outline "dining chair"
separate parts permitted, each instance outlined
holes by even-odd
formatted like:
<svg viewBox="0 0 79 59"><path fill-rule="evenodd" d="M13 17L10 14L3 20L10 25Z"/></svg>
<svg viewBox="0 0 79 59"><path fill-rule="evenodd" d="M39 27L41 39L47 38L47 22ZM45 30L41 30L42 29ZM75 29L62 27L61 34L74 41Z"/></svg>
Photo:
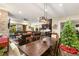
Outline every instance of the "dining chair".
<svg viewBox="0 0 79 59"><path fill-rule="evenodd" d="M21 54L17 46L12 42L10 42L9 45L9 56L24 56L26 54Z"/></svg>
<svg viewBox="0 0 79 59"><path fill-rule="evenodd" d="M51 39L51 43L52 43L50 48L51 52L51 55L56 55L58 51L58 49L59 37L57 33L52 33Z"/></svg>

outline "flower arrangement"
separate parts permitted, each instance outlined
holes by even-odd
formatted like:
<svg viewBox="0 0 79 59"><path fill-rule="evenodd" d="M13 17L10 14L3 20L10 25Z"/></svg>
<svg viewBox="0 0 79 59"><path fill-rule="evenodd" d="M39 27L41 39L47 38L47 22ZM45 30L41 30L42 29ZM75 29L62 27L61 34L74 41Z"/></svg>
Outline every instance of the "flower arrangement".
<svg viewBox="0 0 79 59"><path fill-rule="evenodd" d="M8 40L7 36L0 35L0 55L1 57L6 50L5 47L9 46L8 45Z"/></svg>
<svg viewBox="0 0 79 59"><path fill-rule="evenodd" d="M75 48L69 46L63 45L61 43L60 47L61 49L69 53L74 54L78 54L79 52L79 50L78 50Z"/></svg>

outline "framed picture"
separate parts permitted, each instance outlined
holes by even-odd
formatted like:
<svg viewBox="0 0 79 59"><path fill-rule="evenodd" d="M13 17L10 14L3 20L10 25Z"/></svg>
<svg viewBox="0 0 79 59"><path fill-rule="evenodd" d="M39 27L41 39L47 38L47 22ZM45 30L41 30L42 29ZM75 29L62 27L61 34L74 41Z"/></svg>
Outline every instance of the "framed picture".
<svg viewBox="0 0 79 59"><path fill-rule="evenodd" d="M53 27L55 29L57 29L57 24L54 24Z"/></svg>

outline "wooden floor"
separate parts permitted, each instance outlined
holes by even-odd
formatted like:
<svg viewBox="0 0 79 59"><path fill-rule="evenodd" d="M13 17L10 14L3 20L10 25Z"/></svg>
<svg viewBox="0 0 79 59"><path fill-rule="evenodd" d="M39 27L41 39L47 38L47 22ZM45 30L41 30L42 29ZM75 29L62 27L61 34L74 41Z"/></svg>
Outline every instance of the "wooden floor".
<svg viewBox="0 0 79 59"><path fill-rule="evenodd" d="M53 55L49 52L51 52L49 48L42 56L51 56Z"/></svg>

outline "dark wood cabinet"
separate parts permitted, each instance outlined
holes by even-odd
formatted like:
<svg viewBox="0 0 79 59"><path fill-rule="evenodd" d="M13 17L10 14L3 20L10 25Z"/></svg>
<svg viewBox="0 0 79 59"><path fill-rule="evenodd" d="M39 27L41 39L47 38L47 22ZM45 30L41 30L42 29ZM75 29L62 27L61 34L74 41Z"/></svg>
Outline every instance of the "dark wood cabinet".
<svg viewBox="0 0 79 59"><path fill-rule="evenodd" d="M23 32L27 31L26 30L26 25L23 25Z"/></svg>

